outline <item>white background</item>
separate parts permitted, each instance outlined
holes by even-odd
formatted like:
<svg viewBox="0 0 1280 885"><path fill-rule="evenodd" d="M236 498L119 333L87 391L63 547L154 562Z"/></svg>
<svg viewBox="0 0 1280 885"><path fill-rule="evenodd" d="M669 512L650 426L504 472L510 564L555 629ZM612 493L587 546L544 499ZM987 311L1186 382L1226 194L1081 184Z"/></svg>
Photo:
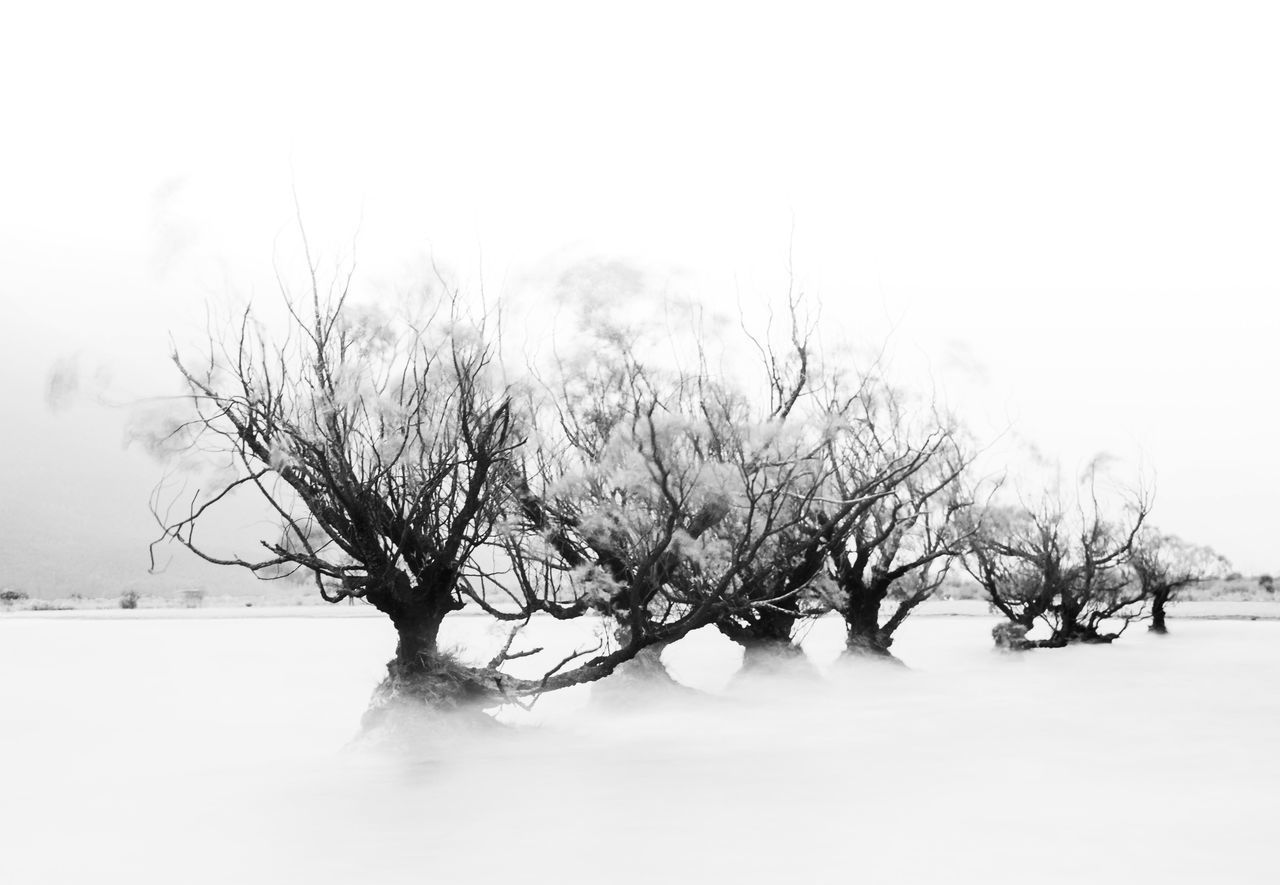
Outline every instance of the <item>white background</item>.
<svg viewBox="0 0 1280 885"><path fill-rule="evenodd" d="M1270 3L1038 3L765 5L642 4L625 11L594 4L239 5L31 4L7 13L0 39L0 415L0 584L42 592L107 589L141 579L150 531L145 499L159 469L121 447L123 414L84 405L52 414L43 401L50 364L71 354L131 395L172 390L164 364L170 329L180 337L202 321L205 299L272 295L272 256L290 257L294 189L324 260L345 258L357 233L361 284L375 294L420 281L431 254L469 287L514 292L586 257L620 258L643 270L652 289L727 309L779 295L790 259L800 283L851 336L889 343L898 362L923 369L985 437L1031 441L1070 471L1104 449L1158 475L1157 523L1226 554L1246 573L1280 569L1272 540L1280 474L1275 453L1280 217L1280 32ZM176 563L175 580L222 580Z"/></svg>

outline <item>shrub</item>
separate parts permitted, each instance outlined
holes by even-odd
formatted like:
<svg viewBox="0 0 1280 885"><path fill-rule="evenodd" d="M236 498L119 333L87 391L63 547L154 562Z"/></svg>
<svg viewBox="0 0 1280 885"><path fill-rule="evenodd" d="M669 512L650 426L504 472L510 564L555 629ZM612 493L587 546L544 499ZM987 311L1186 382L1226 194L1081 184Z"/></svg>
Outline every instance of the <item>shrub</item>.
<svg viewBox="0 0 1280 885"><path fill-rule="evenodd" d="M139 595L137 591L131 590L127 590L122 593L119 600L120 608L132 610L138 608Z"/></svg>
<svg viewBox="0 0 1280 885"><path fill-rule="evenodd" d="M993 627L992 634L996 648L1001 651L1017 651L1031 647L1032 643L1025 638L1029 630L1025 625L1011 622L1003 622Z"/></svg>
<svg viewBox="0 0 1280 885"><path fill-rule="evenodd" d="M1275 590L1274 583L1274 578L1268 574L1264 574L1259 577L1257 582L1259 586L1267 592L1272 594Z"/></svg>

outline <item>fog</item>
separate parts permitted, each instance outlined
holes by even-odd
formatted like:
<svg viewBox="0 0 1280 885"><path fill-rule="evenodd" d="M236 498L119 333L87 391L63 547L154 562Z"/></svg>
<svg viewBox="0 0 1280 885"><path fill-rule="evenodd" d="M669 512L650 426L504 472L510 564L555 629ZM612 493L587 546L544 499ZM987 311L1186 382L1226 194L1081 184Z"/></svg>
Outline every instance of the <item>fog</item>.
<svg viewBox="0 0 1280 885"><path fill-rule="evenodd" d="M0 618L0 756L5 796L0 808L0 880L8 882L105 881L158 882L353 882L796 881L997 882L1270 881L1279 772L1278 623L1172 620L1169 638L1131 634L1115 645L1006 656L990 651L991 618L919 615L906 622L895 647L909 668L835 665L843 634L839 621L820 620L804 641L820 677L753 680L738 678L735 648L706 630L692 635L665 653L670 672L702 694L598 703L587 686L544 698L531 711L505 710L506 728L392 746L352 743L362 711L395 641L383 618L329 616L129 620L59 615ZM502 640L479 618L458 617L448 638L477 651ZM536 621L530 641L587 642Z"/></svg>
<svg viewBox="0 0 1280 885"><path fill-rule="evenodd" d="M146 576L145 546L154 533L145 502L160 470L122 449L122 415L85 406L52 415L43 402L49 367L76 354L89 374L106 367L122 398L172 392L168 344L200 328L206 302L273 295L273 260L299 271L288 241L300 207L325 267L358 251L361 291L375 296L421 284L435 258L466 291L508 296L555 277L583 257L621 258L641 265L675 295L726 308L778 298L790 268L834 324L878 346L884 338L942 389L984 442L1010 429L1073 469L1103 449L1158 473L1161 527L1221 550L1246 574L1274 570L1271 519L1280 473L1266 447L1280 429L1270 383L1280 369L1275 345L1280 134L1275 117L1277 12L1268 4L1079 3L1068 14L1006 2L863 4L769 12L651 4L641 14L578 3L413 6L346 13L292 3L223 4L215 16L133 1L119 4L27 4L0 34L1 113L9 133L0 170L0 399L9 431L0 440L0 510L1 584L42 596L244 583L179 556L166 579Z"/></svg>

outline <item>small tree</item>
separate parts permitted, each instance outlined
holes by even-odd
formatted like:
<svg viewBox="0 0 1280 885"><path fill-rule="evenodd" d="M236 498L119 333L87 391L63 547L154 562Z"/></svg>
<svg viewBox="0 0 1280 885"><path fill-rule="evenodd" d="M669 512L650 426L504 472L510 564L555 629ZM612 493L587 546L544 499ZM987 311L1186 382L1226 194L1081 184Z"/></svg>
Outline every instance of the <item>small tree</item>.
<svg viewBox="0 0 1280 885"><path fill-rule="evenodd" d="M982 515L979 526L970 539L964 565L983 589L991 605L1021 630L1014 645L1018 647L1060 647L1076 642L1107 643L1118 637L1139 612L1147 596L1130 568L1136 541L1150 508L1143 494L1131 495L1118 519L1107 518L1097 493L1096 465L1090 465L1079 505L1073 514L1055 498L1046 496L1040 505L993 509ZM1033 641L1020 638L1039 621L1050 627L1049 638ZM1115 618L1123 622L1118 632L1103 632L1104 623Z"/></svg>
<svg viewBox="0 0 1280 885"><path fill-rule="evenodd" d="M1150 527L1141 532L1135 542L1130 562L1130 566L1143 593L1151 601L1151 633L1166 634L1166 607L1183 588L1224 575L1229 566L1226 560L1208 547L1191 545L1177 536L1163 533Z"/></svg>

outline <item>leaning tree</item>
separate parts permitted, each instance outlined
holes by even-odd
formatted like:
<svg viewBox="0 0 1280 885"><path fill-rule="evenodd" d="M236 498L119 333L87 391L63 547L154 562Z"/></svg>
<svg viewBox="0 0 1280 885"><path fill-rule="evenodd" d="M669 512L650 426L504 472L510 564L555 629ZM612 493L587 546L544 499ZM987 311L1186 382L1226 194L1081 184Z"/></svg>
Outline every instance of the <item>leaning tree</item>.
<svg viewBox="0 0 1280 885"><path fill-rule="evenodd" d="M982 588L990 604L1009 620L994 631L998 643L1012 648L1061 647L1075 643L1107 643L1115 640L1140 613L1147 596L1132 570L1136 542L1150 511L1149 499L1142 492L1123 494L1112 515L1098 493L1096 463L1087 470L1075 507L1065 506L1058 495L1045 495L1039 503L992 508L976 519L977 527L967 545L965 567ZM1049 637L1032 641L1024 637L1039 622L1048 627ZM1103 632L1113 620L1121 622L1118 630Z"/></svg>
<svg viewBox="0 0 1280 885"><path fill-rule="evenodd" d="M1152 527L1146 527L1136 538L1130 559L1130 566L1138 586L1151 604L1151 618L1150 631L1159 634L1166 634L1166 608L1179 592L1193 585L1224 575L1229 567L1228 561L1209 547L1194 545L1175 535L1163 533Z"/></svg>

